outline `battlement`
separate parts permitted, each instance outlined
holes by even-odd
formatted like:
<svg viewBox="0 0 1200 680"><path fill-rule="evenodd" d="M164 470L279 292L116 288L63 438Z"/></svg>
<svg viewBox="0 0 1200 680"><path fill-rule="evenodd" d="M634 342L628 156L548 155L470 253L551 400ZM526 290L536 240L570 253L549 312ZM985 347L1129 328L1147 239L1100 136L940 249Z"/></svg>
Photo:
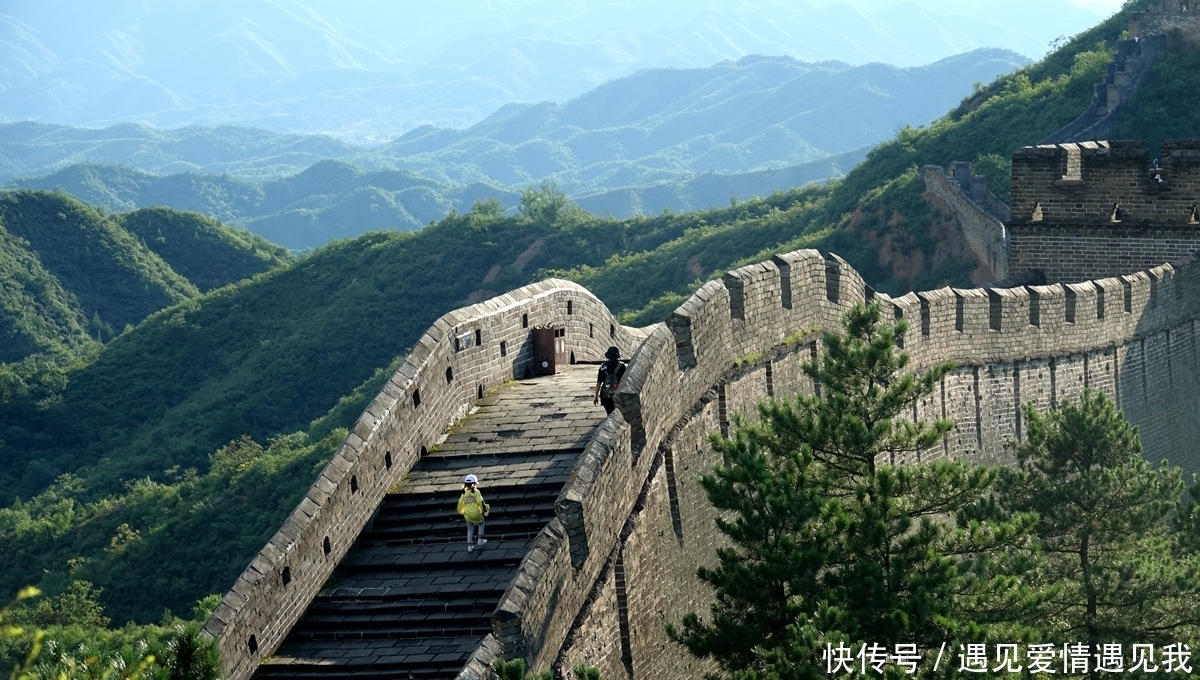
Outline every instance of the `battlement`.
<svg viewBox="0 0 1200 680"><path fill-rule="evenodd" d="M1011 215L1010 224L1098 225L1109 224L1142 225L1195 225L1195 208L1200 195L1200 140L1169 140L1164 142L1161 163L1154 165L1150 150L1140 141L1106 141L1056 144L1022 148L1013 154Z"/></svg>
<svg viewBox="0 0 1200 680"><path fill-rule="evenodd" d="M1090 278L1117 276L1148 268L1162 262L1186 258L1200 246L1200 140L1167 140L1163 144L1160 163L1141 141L1102 141L1044 145L1022 148L1013 155L1011 216L1008 222L1010 270L1041 269L1051 281L1078 281Z"/></svg>

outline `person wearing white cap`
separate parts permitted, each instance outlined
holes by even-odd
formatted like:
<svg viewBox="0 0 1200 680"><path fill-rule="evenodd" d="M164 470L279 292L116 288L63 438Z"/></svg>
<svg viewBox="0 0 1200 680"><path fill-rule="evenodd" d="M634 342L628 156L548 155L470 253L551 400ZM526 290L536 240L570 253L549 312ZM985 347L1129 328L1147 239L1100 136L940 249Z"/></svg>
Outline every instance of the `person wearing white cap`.
<svg viewBox="0 0 1200 680"><path fill-rule="evenodd" d="M485 519L490 511L490 506L484 501L481 493L477 487L478 481L476 475L468 474L465 478L463 484L463 492L458 502L457 510L467 523L467 551L472 551L476 548L475 532L478 528L478 545L483 546L488 542L484 537L484 527Z"/></svg>

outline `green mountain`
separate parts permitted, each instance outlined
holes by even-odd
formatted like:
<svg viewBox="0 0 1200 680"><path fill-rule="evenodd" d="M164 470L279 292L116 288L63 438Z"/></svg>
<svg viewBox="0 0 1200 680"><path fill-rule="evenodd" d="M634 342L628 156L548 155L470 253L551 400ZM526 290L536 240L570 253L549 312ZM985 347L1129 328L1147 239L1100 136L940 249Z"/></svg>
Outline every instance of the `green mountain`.
<svg viewBox="0 0 1200 680"><path fill-rule="evenodd" d="M35 353L75 357L97 341L104 341L163 307L197 296L200 292L246 278L288 260L287 251L249 233L233 230L201 215L164 208L145 209L126 214L108 216L65 194L37 191L16 191L0 194L0 339L0 364L20 361Z"/></svg>
<svg viewBox="0 0 1200 680"><path fill-rule="evenodd" d="M92 208L66 195L31 191L16 191L0 195L0 223L10 237L14 259L24 259L28 264L28 276L49 275L58 281L59 289L43 288L41 299L53 294L52 306L39 305L33 308L54 309L47 317L60 319L53 326L62 328L65 338L76 337L78 329L90 319L102 339L127 325L135 324L159 308L198 295L198 290L133 235ZM74 322L64 325L66 308L74 308ZM42 346L47 341L35 339L35 344ZM36 267L30 257L36 255ZM23 276L12 269L13 276Z"/></svg>
<svg viewBox="0 0 1200 680"><path fill-rule="evenodd" d="M158 311L85 361L57 374L46 369L40 398L9 398L0 410L0 497L19 500L0 512L0 589L38 580L52 592L73 577L104 587L103 602L114 620L157 621L164 606L181 612L205 594L224 591L300 497L343 433L421 332L440 314L558 271L584 283L629 321L657 321L697 285L732 266L796 247L815 247L843 254L878 289L894 294L946 284L966 285L976 263L956 237L954 221L925 202L917 166L969 159L1001 176L1009 153L1062 127L1085 109L1134 4L1029 68L980 88L957 109L927 128L903 130L837 184L791 190L717 209L619 220L601 219L564 208L553 220L503 216L494 204L452 215L414 233L377 233L329 245L288 265ZM1195 93L1176 94L1169 83L1190 77L1174 69L1196 69L1195 54L1183 53L1160 63L1121 123L1138 136L1153 137L1145 126L1194 104ZM1199 135L1200 122L1193 116L1172 133Z"/></svg>
<svg viewBox="0 0 1200 680"><path fill-rule="evenodd" d="M46 270L36 253L30 250L28 241L15 236L0 224L0 363L14 362L36 353L73 353L92 342L87 325L87 320L76 298L65 289L60 281ZM6 392L0 390L0 401Z"/></svg>
<svg viewBox="0 0 1200 680"><path fill-rule="evenodd" d="M151 207L116 216L114 221L141 240L146 246L202 291L208 291L255 275L291 259L286 249L248 231L231 229L214 219L195 212L185 212L163 207Z"/></svg>

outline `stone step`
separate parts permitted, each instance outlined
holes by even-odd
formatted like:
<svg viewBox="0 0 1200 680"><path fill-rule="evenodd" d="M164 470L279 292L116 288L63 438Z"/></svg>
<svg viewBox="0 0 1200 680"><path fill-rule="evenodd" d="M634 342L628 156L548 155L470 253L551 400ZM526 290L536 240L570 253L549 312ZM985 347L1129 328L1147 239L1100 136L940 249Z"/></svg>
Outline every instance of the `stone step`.
<svg viewBox="0 0 1200 680"><path fill-rule="evenodd" d="M463 492L460 488L449 491L389 494L381 505L376 516L376 521L402 516L447 512L456 515L457 502ZM569 473L561 475L555 475L551 477L522 480L515 480L509 485L505 479L495 482L479 490L487 503L493 506L509 501L536 498L550 498L552 503L569 477Z"/></svg>
<svg viewBox="0 0 1200 680"><path fill-rule="evenodd" d="M311 641L304 644L311 655L293 657L278 655L263 664L256 675L260 677L279 678L331 678L335 680L356 680L362 678L395 678L448 679L455 678L467 659L490 629L481 635L458 638L389 639L349 641Z"/></svg>
<svg viewBox="0 0 1200 680"><path fill-rule="evenodd" d="M385 545L389 546L422 545L465 541L466 526L462 519L457 516L441 522L421 522L392 527L377 527L360 539L356 545L367 546ZM525 515L513 518L494 512L486 519L485 538L501 540L528 540L536 536L553 516L553 506L535 514L533 510L525 511Z"/></svg>
<svg viewBox="0 0 1200 680"><path fill-rule="evenodd" d="M293 628L292 634L297 636L296 640L343 640L452 638L477 635L483 636L491 631L491 608L481 614L477 608L471 611L430 613L426 614L410 613L396 615L385 622L365 617L358 620L338 621L328 620L304 621Z"/></svg>
<svg viewBox="0 0 1200 680"><path fill-rule="evenodd" d="M500 599L505 589L500 587L481 587L463 591L447 593L445 589L432 588L425 592L399 593L391 589L378 595L362 594L351 597L320 597L313 602L308 611L312 616L343 615L356 616L364 613L375 614L382 612L437 611L475 605L482 599Z"/></svg>
<svg viewBox="0 0 1200 680"><path fill-rule="evenodd" d="M465 549L465 535L462 544L443 544L454 548L452 552L413 552L397 554L382 552L373 553L368 551L348 557L340 567L348 575L371 573L383 577L394 574L401 574L417 566L424 571L453 570L464 568L515 568L521 561L528 541L517 542L521 547L513 549L503 548L502 544L512 542L495 540L471 553Z"/></svg>

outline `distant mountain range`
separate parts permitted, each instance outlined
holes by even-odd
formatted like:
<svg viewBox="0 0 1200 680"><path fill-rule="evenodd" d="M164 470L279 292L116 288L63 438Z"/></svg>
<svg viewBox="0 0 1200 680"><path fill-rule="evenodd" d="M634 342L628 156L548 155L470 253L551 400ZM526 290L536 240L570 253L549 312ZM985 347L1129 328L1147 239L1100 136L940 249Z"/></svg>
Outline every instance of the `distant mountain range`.
<svg viewBox="0 0 1200 680"><path fill-rule="evenodd" d="M160 0L123 0L83 6L66 0L9 0L0 10L0 122L25 120L94 128L129 121L160 127L235 124L288 133L325 133L361 143L378 143L423 125L459 128L472 126L510 102L566 101L608 81L651 68L697 68L754 54L785 55L804 61L882 62L902 66L923 65L980 47L1005 48L1034 58L1043 54L1050 40L1085 29L1097 16L1064 0L855 0L851 2L780 2L776 0L666 0L650 3L621 0L495 0L485 3L456 0L435 3L383 0L212 0L203 3Z"/></svg>
<svg viewBox="0 0 1200 680"><path fill-rule="evenodd" d="M1026 63L1020 55L1002 50L978 50L922 67L903 69L877 64L855 67L839 63L805 64L786 57L750 57L702 69L654 69L605 84L565 104L510 105L465 130L421 127L390 143L364 149L322 136L296 136L232 127L159 130L125 124L96 131L23 122L0 126L0 179L20 188L60 189L115 211L160 204L203 212L292 248L304 248L376 228L413 229L484 198L497 197L507 209L517 206L519 188L551 178L588 210L622 217L638 213L702 208L842 175L860 160L869 146L891 136L904 124L923 124L953 107L975 82L989 81Z"/></svg>

